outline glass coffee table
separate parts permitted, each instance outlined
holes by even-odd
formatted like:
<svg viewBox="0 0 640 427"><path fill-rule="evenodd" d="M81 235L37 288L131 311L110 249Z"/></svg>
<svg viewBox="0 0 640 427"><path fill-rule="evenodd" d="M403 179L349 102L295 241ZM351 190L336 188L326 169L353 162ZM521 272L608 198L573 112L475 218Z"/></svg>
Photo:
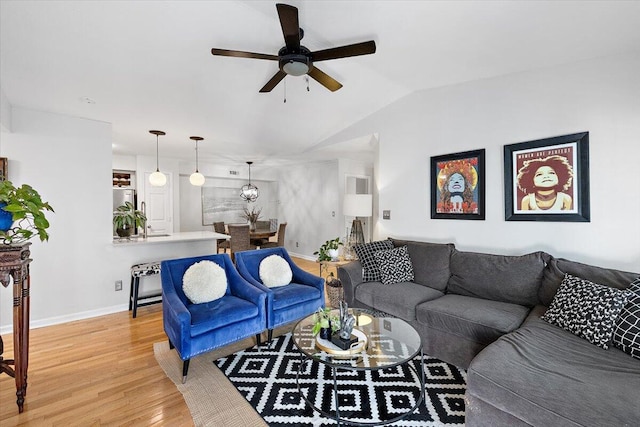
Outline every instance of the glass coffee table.
<svg viewBox="0 0 640 427"><path fill-rule="evenodd" d="M423 356L421 339L417 331L408 323L402 319L387 317L379 317L366 311L357 309L348 309L357 318L353 334L361 339L348 350L342 350L328 341L313 335L314 314L299 321L295 326L292 333L294 345L300 350L300 361L296 375L296 383L301 396L309 406L326 417L335 419L339 424L366 426L376 426L392 423L405 418L414 412L423 403L425 392L425 376L423 363L419 362L420 368L419 374L412 360L418 355ZM365 422L342 416L340 408L339 391L341 380L337 371L347 371L347 378L360 372L369 377L374 374L383 375L385 369L400 366L407 367L411 374L411 381L419 390L418 397L408 410L374 422ZM326 365L330 370L333 382L333 399L335 411L319 408L305 393L300 379L304 372L318 372L318 369L307 369L307 363ZM332 310L332 314L338 315L338 310Z"/></svg>

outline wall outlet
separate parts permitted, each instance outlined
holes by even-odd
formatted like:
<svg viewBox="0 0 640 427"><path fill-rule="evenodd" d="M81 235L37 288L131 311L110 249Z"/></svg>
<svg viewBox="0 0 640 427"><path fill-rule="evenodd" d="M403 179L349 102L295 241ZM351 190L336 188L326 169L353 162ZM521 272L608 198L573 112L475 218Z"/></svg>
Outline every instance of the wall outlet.
<svg viewBox="0 0 640 427"><path fill-rule="evenodd" d="M122 291L122 280L118 280L116 281L115 282L115 291Z"/></svg>
<svg viewBox="0 0 640 427"><path fill-rule="evenodd" d="M296 243L296 247L299 247L299 245L297 241Z"/></svg>
<svg viewBox="0 0 640 427"><path fill-rule="evenodd" d="M390 219L390 210L383 210L383 219L388 220Z"/></svg>

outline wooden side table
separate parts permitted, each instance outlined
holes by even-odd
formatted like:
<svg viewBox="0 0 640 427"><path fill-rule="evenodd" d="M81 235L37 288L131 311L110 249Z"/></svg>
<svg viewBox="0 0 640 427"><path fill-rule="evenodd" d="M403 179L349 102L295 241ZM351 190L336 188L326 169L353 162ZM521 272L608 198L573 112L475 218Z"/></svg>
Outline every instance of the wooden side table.
<svg viewBox="0 0 640 427"><path fill-rule="evenodd" d="M319 262L320 266L320 276L323 277L323 271L326 271L327 269L332 267L337 269L337 267L343 265L347 264L351 262L350 260L345 260L339 259L341 260L333 261L321 261Z"/></svg>
<svg viewBox="0 0 640 427"><path fill-rule="evenodd" d="M11 279L13 279L13 326L14 360L5 360L0 356L1 372L4 372L15 378L17 402L19 413L23 412L27 386L27 379L29 344L29 321L30 299L30 278L29 274L30 252L29 247L31 243L27 242L19 245L0 245L0 282L4 287L8 287ZM16 369L9 368L12 363Z"/></svg>

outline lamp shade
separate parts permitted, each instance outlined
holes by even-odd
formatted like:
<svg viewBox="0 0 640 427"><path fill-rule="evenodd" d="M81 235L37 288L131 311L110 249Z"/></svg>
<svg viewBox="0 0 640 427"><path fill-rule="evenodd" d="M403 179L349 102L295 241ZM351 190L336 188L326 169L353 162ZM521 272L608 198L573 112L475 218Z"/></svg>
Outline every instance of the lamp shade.
<svg viewBox="0 0 640 427"><path fill-rule="evenodd" d="M202 174L198 172L193 172L195 173L191 174L189 179L191 184L195 186L202 186L205 182L205 178Z"/></svg>
<svg viewBox="0 0 640 427"><path fill-rule="evenodd" d="M345 194L344 197L343 211L344 215L348 216L361 217L372 217L372 194Z"/></svg>
<svg viewBox="0 0 640 427"><path fill-rule="evenodd" d="M161 172L159 171L155 171L157 172L153 172L149 177L149 180L152 186L163 186L165 185L167 180L165 175Z"/></svg>

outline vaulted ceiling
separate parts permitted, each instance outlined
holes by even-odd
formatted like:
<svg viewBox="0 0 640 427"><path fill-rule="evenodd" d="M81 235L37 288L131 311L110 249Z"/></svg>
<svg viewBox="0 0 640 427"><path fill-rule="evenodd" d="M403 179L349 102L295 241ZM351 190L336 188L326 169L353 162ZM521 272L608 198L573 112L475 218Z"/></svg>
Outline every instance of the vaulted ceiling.
<svg viewBox="0 0 640 427"><path fill-rule="evenodd" d="M371 135L327 145L327 139L351 124L415 91L637 50L640 45L640 1L288 1L299 9L299 22L305 33L302 44L313 51L369 40L377 42L376 54L322 62L319 67L345 86L332 93L311 79L308 85L304 77L288 77L269 93L258 92L277 70L277 61L211 56L211 47L274 54L285 44L274 1L0 1L0 86L10 104L113 123L114 154L155 155L155 137L147 131L158 128L168 134L160 139L160 156L193 159L193 134L206 138L200 145L200 159L235 164L249 159L265 164L337 156L350 157L371 149Z"/></svg>

